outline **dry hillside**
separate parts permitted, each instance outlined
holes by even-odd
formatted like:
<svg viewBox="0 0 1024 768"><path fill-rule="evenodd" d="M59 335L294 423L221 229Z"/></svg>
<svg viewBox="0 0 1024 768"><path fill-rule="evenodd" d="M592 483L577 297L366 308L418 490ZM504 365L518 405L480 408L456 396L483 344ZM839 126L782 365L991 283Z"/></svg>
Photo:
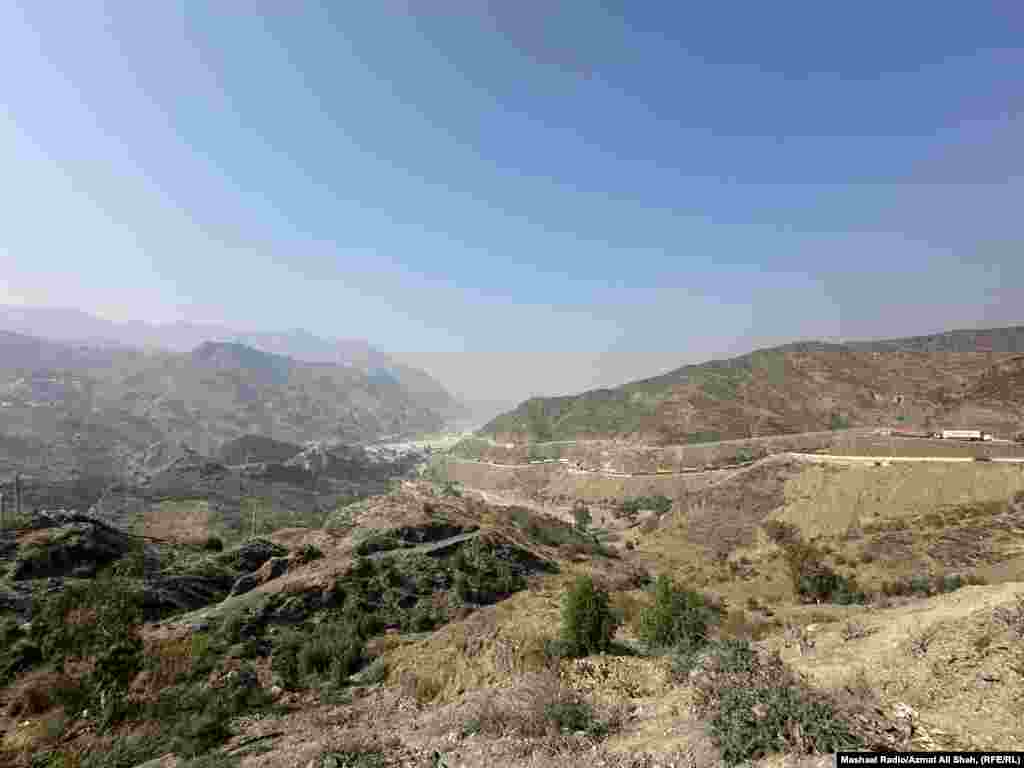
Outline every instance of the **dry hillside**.
<svg viewBox="0 0 1024 768"><path fill-rule="evenodd" d="M983 332L953 332L926 338L843 344L801 342L757 351L732 359L686 366L665 374L607 390L597 390L574 396L532 399L487 424L481 432L506 440L552 440L616 437L658 444L694 443L769 434L812 431L847 425L870 426L900 422L928 429L964 424L1011 436L1024 420L1024 392L1021 388L1021 353L1024 349L1024 326Z"/></svg>

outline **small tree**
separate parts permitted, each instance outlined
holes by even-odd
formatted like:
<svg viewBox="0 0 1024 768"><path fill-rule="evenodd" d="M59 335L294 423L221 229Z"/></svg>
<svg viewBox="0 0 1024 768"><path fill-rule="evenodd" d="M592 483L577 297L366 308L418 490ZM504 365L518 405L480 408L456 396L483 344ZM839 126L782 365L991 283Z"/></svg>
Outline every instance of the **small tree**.
<svg viewBox="0 0 1024 768"><path fill-rule="evenodd" d="M697 650L707 642L708 627L718 619L718 612L702 594L676 586L670 577L663 574L657 579L654 592L654 603L643 610L640 616L639 637L651 648L667 648L674 647L686 652Z"/></svg>
<svg viewBox="0 0 1024 768"><path fill-rule="evenodd" d="M610 606L608 593L595 585L591 576L580 576L564 595L562 611L562 639L570 655L583 656L596 652L603 652L609 648L618 625L618 620Z"/></svg>
<svg viewBox="0 0 1024 768"><path fill-rule="evenodd" d="M579 530L585 532L592 522L592 516L587 505L582 500L578 500L574 503L573 510L573 515L576 527Z"/></svg>

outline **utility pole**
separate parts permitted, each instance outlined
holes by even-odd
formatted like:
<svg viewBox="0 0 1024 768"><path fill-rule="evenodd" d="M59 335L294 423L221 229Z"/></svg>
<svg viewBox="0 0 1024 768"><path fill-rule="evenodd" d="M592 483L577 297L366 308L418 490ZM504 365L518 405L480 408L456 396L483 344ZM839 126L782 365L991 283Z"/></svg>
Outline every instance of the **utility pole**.
<svg viewBox="0 0 1024 768"><path fill-rule="evenodd" d="M21 474L16 472L15 479L15 510L16 518L20 519L22 511L22 489Z"/></svg>

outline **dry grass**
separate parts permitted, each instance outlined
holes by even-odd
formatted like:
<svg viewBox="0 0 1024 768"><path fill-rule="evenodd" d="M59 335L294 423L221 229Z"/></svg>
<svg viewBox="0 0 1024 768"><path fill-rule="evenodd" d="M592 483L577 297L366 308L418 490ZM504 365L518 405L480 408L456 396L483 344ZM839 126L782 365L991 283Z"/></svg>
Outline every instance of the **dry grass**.
<svg viewBox="0 0 1024 768"><path fill-rule="evenodd" d="M743 610L736 609L729 612L719 627L719 633L723 637L756 641L762 640L782 627L777 621L766 621L749 618Z"/></svg>
<svg viewBox="0 0 1024 768"><path fill-rule="evenodd" d="M994 614L994 619L1008 629L1011 635L1015 640L1020 641L1024 640L1024 594L1017 595L1014 603L1008 606L1001 606L995 609Z"/></svg>
<svg viewBox="0 0 1024 768"><path fill-rule="evenodd" d="M465 726L466 732L479 732L491 736L500 737L511 733L528 738L537 738L556 735L559 727L549 716L550 711L558 706L578 703L578 696L564 685L557 674L549 672L532 674L523 678L518 685L501 695L495 694L488 695L480 702L477 711L471 714Z"/></svg>
<svg viewBox="0 0 1024 768"><path fill-rule="evenodd" d="M850 620L845 623L842 629L841 635L844 641L848 642L865 638L878 631L877 628L870 627L862 622L854 620Z"/></svg>
<svg viewBox="0 0 1024 768"><path fill-rule="evenodd" d="M136 532L156 538L180 542L200 542L216 532L211 527L211 517L208 501L166 501L152 506L146 513L141 523L141 530Z"/></svg>

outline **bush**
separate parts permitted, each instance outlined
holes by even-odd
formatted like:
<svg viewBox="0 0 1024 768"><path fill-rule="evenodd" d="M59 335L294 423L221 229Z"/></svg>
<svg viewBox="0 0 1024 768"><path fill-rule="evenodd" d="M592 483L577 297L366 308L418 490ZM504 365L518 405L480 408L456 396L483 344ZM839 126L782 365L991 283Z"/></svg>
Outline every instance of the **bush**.
<svg viewBox="0 0 1024 768"><path fill-rule="evenodd" d="M464 495L460 484L454 481L446 481L442 488L441 495L444 497L449 497L460 498Z"/></svg>
<svg viewBox="0 0 1024 768"><path fill-rule="evenodd" d="M707 598L697 592L677 587L667 575L658 576L654 591L654 603L641 611L638 636L651 648L676 648L682 651L698 649L707 642L708 627L720 617Z"/></svg>
<svg viewBox="0 0 1024 768"><path fill-rule="evenodd" d="M324 557L322 550L313 544L307 544L299 549L296 558L298 564L302 565L320 559Z"/></svg>
<svg viewBox="0 0 1024 768"><path fill-rule="evenodd" d="M222 539L216 536L209 536L204 540L202 547L205 551L218 552L223 551L224 547Z"/></svg>
<svg viewBox="0 0 1024 768"><path fill-rule="evenodd" d="M656 495L652 496L643 496L627 498L622 501L619 506L619 510L627 516L635 516L641 510L653 510L659 515L665 514L671 509L672 503L671 499L662 495Z"/></svg>
<svg viewBox="0 0 1024 768"><path fill-rule="evenodd" d="M280 679L282 687L288 690L295 690L301 687L301 678L299 656L302 646L302 640L297 636L290 636L283 639L273 653L271 660L271 669Z"/></svg>
<svg viewBox="0 0 1024 768"><path fill-rule="evenodd" d="M44 601L34 613L30 635L45 658L61 663L67 657L83 657L106 651L119 643L135 636L143 620L141 593L114 579L103 577L82 586L68 586L61 593Z"/></svg>
<svg viewBox="0 0 1024 768"><path fill-rule="evenodd" d="M562 683L552 670L529 674L512 692L504 702L493 695L481 701L477 710L462 728L465 735L481 733L494 737L500 737L512 734L525 738L540 738L556 732L583 732L598 739L608 734L615 724L600 717L591 704L577 692Z"/></svg>
<svg viewBox="0 0 1024 768"><path fill-rule="evenodd" d="M792 541L786 532L788 543L784 545L784 554L794 591L803 602L827 601L845 605L866 602L867 596L858 586L854 578L841 575L832 570L823 560L823 553L814 545L798 539Z"/></svg>
<svg viewBox="0 0 1024 768"><path fill-rule="evenodd" d="M272 655L271 668L280 678L283 687L292 690L299 689L310 678L329 680L338 685L343 685L365 660L365 638L361 631L365 625L360 616L351 613L343 619L319 625L310 633L290 632L281 638Z"/></svg>
<svg viewBox="0 0 1024 768"><path fill-rule="evenodd" d="M387 533L375 533L368 536L359 543L355 549L355 553L359 556L364 557L379 552L388 551L402 547L404 545L399 540L392 535Z"/></svg>
<svg viewBox="0 0 1024 768"><path fill-rule="evenodd" d="M751 761L772 752L822 753L863 747L864 743L841 713L839 706L825 695L812 691L784 666L778 656L765 657L741 639L713 642L698 664L693 678L696 688L698 713L703 716L710 715L709 732L721 750L723 762L730 765Z"/></svg>
<svg viewBox="0 0 1024 768"><path fill-rule="evenodd" d="M573 504L573 516L576 528L581 531L586 531L592 522L592 516L587 505L579 499Z"/></svg>
<svg viewBox="0 0 1024 768"><path fill-rule="evenodd" d="M984 580L972 574L963 575L959 574L930 576L926 574L919 574L914 576L901 578L896 580L883 582L880 589L882 595L888 597L896 596L901 597L929 597L958 590L964 586L984 584Z"/></svg>
<svg viewBox="0 0 1024 768"><path fill-rule="evenodd" d="M605 651L610 647L612 639L618 626L618 619L610 608L608 592L594 585L593 578L581 575L563 596L561 635L570 654L576 656L584 656L592 653Z"/></svg>

